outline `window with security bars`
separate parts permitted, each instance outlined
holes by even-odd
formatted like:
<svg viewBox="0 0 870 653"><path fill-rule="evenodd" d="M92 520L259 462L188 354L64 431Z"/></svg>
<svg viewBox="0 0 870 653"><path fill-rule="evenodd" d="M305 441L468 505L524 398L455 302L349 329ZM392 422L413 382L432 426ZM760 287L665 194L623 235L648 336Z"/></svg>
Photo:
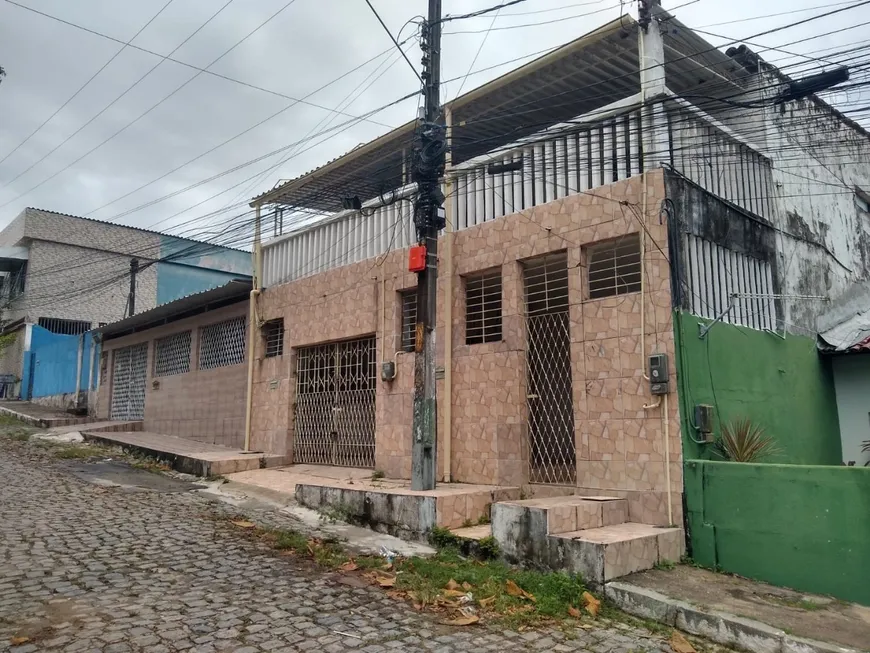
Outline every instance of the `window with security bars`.
<svg viewBox="0 0 870 653"><path fill-rule="evenodd" d="M400 294L401 318L401 340L400 345L401 351L409 352L413 352L415 348L417 315L417 288L409 290L401 291Z"/></svg>
<svg viewBox="0 0 870 653"><path fill-rule="evenodd" d="M200 330L199 363L199 369L204 370L239 364L245 360L247 318L242 316L204 327Z"/></svg>
<svg viewBox="0 0 870 653"><path fill-rule="evenodd" d="M55 334L72 335L80 335L90 330L92 322L88 321L84 321L55 318L40 317L38 320L38 325Z"/></svg>
<svg viewBox="0 0 870 653"><path fill-rule="evenodd" d="M470 345L491 342L496 342L502 340L502 278L500 269L488 272L467 276L465 280L466 310L466 344Z"/></svg>
<svg viewBox="0 0 870 653"><path fill-rule="evenodd" d="M642 271L639 234L634 234L603 243L587 247L588 292L590 300L641 291L641 275Z"/></svg>
<svg viewBox="0 0 870 653"><path fill-rule="evenodd" d="M186 373L190 371L191 336L191 331L186 331L155 340L154 361L154 377L168 376Z"/></svg>
<svg viewBox="0 0 870 653"><path fill-rule="evenodd" d="M530 316L567 312L569 308L569 293L567 256L566 252L559 252L532 259L524 264L524 285L526 314Z"/></svg>
<svg viewBox="0 0 870 653"><path fill-rule="evenodd" d="M267 321L263 327L263 334L265 342L265 358L283 356L284 342L284 323L283 318Z"/></svg>

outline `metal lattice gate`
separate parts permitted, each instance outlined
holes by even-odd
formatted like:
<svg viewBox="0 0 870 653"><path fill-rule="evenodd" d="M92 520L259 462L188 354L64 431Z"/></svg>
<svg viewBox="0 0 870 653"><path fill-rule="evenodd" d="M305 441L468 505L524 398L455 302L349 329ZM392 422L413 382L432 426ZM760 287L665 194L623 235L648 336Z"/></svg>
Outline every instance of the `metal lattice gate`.
<svg viewBox="0 0 870 653"><path fill-rule="evenodd" d="M570 346L569 296L567 258L565 254L556 254L534 260L524 266L524 278L527 342L527 389L530 478L531 483L574 484L576 477L576 457Z"/></svg>
<svg viewBox="0 0 870 653"><path fill-rule="evenodd" d="M371 337L361 339L300 348L297 355L297 387L294 425L295 429L294 462L359 467L374 467L375 455L375 404L377 371L376 340Z"/></svg>
<svg viewBox="0 0 870 653"><path fill-rule="evenodd" d="M114 420L144 420L144 413L148 344L144 343L115 350L112 380L111 405L110 418Z"/></svg>

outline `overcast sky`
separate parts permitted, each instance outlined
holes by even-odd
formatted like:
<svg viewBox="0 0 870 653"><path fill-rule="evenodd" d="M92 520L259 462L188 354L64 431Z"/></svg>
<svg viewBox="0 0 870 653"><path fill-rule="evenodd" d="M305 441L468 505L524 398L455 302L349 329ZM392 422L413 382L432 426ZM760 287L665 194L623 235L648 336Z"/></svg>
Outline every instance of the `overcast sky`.
<svg viewBox="0 0 870 653"><path fill-rule="evenodd" d="M0 0L0 63L8 74L0 85L0 159L0 197L0 225L4 225L27 205L128 224L207 236L207 227L227 219L228 213L209 219L201 217L271 188L280 179L292 178L414 117L417 99L405 101L339 133L345 122L416 90L418 83L363 0L294 0L241 0L20 0L21 4L120 40L121 44ZM620 15L619 0L527 0L493 15L446 24L443 48L443 78L463 77L480 51L462 90L467 91L529 60L473 73L571 40ZM818 0L664 0L684 23L737 40L847 4ZM840 14L756 39L756 44L816 56L866 43L870 4ZM206 74L160 57L122 45L153 19L132 44L165 57L201 27L171 58L204 68L277 12L281 12L208 70L293 98L305 98L323 109ZM410 18L426 12L427 0L371 0L395 35ZM329 128L339 127L311 141L124 216L119 215ZM498 4L500 0L444 0L444 13L463 13ZM259 127L123 199L117 199L162 176L285 108ZM17 147L116 54L115 59L76 97L23 145ZM190 82L119 135L87 154L186 82ZM801 60L756 46L766 59L785 63ZM311 93L386 50L386 54L317 93ZM453 99L461 82L446 83L443 97ZM408 53L415 66L420 62L416 45ZM123 92L128 93L83 128ZM856 92L838 99L854 105ZM412 35L413 24L403 30L402 38ZM832 30L835 35L804 40ZM341 106L345 116L328 111ZM52 154L46 155L81 128Z"/></svg>

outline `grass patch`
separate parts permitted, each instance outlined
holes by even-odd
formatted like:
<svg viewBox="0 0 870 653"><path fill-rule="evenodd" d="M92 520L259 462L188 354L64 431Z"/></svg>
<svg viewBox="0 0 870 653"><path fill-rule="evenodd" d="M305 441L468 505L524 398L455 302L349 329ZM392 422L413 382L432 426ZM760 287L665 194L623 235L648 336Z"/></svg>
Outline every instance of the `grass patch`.
<svg viewBox="0 0 870 653"><path fill-rule="evenodd" d="M452 533L447 527L435 526L430 531L428 537L429 543L436 548L440 549L445 548L459 548L461 545L461 538Z"/></svg>
<svg viewBox="0 0 870 653"><path fill-rule="evenodd" d="M165 462L152 457L137 457L128 455L131 467L155 473L161 473L171 471L171 466Z"/></svg>
<svg viewBox="0 0 870 653"><path fill-rule="evenodd" d="M669 560L662 560L654 565L654 568L658 570L663 570L667 571L672 570L677 566L676 562Z"/></svg>
<svg viewBox="0 0 870 653"><path fill-rule="evenodd" d="M25 431L21 430L17 430L15 431L2 434L9 439L14 441L21 442L26 442L30 440L31 434Z"/></svg>
<svg viewBox="0 0 870 653"><path fill-rule="evenodd" d="M101 456L104 452L94 447L86 445L65 444L53 447L51 450L52 455L59 459L86 459Z"/></svg>

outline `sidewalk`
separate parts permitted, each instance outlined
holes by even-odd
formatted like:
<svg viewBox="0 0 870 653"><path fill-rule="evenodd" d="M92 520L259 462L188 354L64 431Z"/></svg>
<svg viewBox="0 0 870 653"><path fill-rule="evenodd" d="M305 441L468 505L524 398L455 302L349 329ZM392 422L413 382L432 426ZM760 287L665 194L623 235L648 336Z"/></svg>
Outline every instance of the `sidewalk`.
<svg viewBox="0 0 870 653"><path fill-rule="evenodd" d="M607 585L607 596L620 608L634 615L659 621L728 646L737 646L753 652L790 653L849 651L870 651L870 608L827 597L808 594L774 586L744 578L710 571L686 565L680 565L671 570L657 569L628 576Z"/></svg>

